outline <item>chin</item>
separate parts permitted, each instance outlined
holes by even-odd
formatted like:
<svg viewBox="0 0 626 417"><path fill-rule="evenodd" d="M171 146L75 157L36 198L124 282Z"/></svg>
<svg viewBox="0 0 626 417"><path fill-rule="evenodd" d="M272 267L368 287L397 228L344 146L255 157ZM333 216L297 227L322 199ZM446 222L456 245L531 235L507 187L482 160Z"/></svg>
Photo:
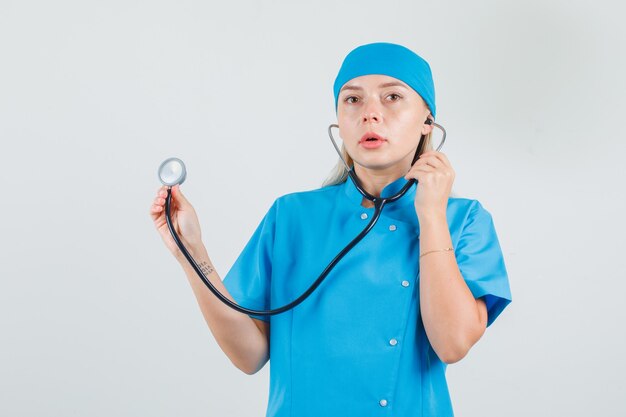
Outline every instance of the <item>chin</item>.
<svg viewBox="0 0 626 417"><path fill-rule="evenodd" d="M364 158L353 159L354 162L362 167L362 168L372 170L386 170L394 168L404 168L405 164L407 171L410 167L410 163L414 155L414 151L410 155L403 157L398 157L394 158L387 155L369 155Z"/></svg>
<svg viewBox="0 0 626 417"><path fill-rule="evenodd" d="M359 161L354 162L359 165L363 168L373 170L385 170L393 167L397 165L402 161L377 160L369 159L371 160Z"/></svg>

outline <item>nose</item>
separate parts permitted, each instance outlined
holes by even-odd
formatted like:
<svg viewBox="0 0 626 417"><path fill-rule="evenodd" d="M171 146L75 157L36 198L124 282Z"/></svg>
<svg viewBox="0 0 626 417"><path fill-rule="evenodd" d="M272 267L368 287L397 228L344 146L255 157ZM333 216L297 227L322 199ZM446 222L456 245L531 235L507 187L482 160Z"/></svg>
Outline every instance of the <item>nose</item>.
<svg viewBox="0 0 626 417"><path fill-rule="evenodd" d="M382 122L382 114L379 107L371 101L363 108L362 123L378 123Z"/></svg>

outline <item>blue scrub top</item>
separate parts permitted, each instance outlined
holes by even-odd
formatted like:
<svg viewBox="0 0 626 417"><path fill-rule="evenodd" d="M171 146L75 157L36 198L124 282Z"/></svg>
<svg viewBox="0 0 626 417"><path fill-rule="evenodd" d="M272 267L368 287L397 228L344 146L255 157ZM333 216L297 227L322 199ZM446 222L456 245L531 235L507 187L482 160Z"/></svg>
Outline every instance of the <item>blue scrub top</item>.
<svg viewBox="0 0 626 417"><path fill-rule="evenodd" d="M401 199L385 206L377 224L363 240L344 257L311 296L294 309L274 316L250 316L270 322L270 388L266 417L375 416L452 416L453 412L445 376L446 364L439 359L428 341L420 314L419 301L419 225L414 206L416 184ZM365 226L375 209L361 207L362 197L349 177L344 183L310 191L288 194L276 199L223 281L225 286L236 302L248 308L265 310L282 306L296 299L312 284L327 265ZM477 200L450 197L447 208L447 219L457 262L464 279L475 298L484 297L488 310L489 326L511 301L508 277L492 218ZM383 189L382 196L392 196L408 182L401 177Z"/></svg>

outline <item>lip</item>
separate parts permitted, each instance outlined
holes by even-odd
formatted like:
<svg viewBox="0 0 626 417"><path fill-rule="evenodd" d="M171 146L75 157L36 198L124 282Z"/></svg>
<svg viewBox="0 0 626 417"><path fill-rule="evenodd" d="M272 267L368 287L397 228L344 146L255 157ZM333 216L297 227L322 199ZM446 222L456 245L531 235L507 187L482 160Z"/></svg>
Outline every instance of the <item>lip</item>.
<svg viewBox="0 0 626 417"><path fill-rule="evenodd" d="M373 132L366 132L362 137L359 142L360 144L367 141L367 139L371 138L375 138L381 141L387 141L385 138Z"/></svg>
<svg viewBox="0 0 626 417"><path fill-rule="evenodd" d="M373 132L368 132L363 135L359 142L361 146L367 149L375 149L381 147L387 140L381 136ZM368 141L369 138L375 138L378 140L372 141Z"/></svg>

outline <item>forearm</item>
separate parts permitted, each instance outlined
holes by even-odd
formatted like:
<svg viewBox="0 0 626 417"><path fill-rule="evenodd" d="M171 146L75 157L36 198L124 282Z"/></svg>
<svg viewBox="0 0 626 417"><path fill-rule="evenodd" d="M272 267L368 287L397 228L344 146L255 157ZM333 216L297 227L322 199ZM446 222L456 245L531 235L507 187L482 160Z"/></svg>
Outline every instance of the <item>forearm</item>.
<svg viewBox="0 0 626 417"><path fill-rule="evenodd" d="M453 251L438 251L423 256L420 260L420 304L421 314L427 336L434 350L445 363L453 363L464 357L471 347L481 336L484 331L484 324L478 309L477 302L464 280L457 263ZM452 243L445 214L425 216L420 217L420 253L452 247Z"/></svg>
<svg viewBox="0 0 626 417"><path fill-rule="evenodd" d="M178 259L186 274L204 318L216 340L218 344L234 365L247 374L252 374L262 368L269 358L269 348L267 339L261 332L254 322L252 318L245 314L236 311L227 306L214 295L206 286L186 258ZM221 294L232 301L234 300L223 284L210 259L204 245L196 245L190 252L205 275Z"/></svg>

